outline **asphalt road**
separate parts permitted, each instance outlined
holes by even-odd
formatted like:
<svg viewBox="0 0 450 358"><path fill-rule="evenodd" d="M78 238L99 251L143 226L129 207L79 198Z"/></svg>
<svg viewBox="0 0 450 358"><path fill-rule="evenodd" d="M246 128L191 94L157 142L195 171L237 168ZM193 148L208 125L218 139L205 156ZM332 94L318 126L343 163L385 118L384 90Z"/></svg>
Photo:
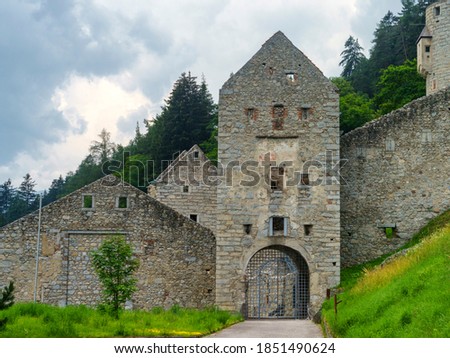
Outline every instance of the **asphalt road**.
<svg viewBox="0 0 450 358"><path fill-rule="evenodd" d="M279 320L249 320L239 323L207 337L208 338L324 338L321 327L309 320L287 320L281 319Z"/></svg>

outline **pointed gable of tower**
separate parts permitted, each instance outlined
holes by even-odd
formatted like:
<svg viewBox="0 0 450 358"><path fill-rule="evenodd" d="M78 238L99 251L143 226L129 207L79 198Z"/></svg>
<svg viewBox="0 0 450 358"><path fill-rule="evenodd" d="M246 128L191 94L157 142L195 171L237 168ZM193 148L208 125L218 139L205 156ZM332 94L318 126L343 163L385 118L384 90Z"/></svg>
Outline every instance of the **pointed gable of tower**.
<svg viewBox="0 0 450 358"><path fill-rule="evenodd" d="M334 88L334 86L312 62L309 58L305 55L280 31L278 31L262 45L261 49L236 73L230 77L228 81L222 87L221 94L227 94L228 88L245 87L246 82L251 91L253 87L252 80L265 83L268 92L280 85L287 82L291 84L293 91L298 91L298 87L306 87L313 82L320 82L321 87L325 84Z"/></svg>

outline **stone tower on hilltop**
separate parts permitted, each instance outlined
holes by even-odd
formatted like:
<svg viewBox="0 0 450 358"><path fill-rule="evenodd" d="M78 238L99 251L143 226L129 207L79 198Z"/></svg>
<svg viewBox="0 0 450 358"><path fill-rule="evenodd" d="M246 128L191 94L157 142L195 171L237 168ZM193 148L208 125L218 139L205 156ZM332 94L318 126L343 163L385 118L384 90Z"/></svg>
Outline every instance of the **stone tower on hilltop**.
<svg viewBox="0 0 450 358"><path fill-rule="evenodd" d="M219 99L219 159L224 175L217 189L217 226L216 303L226 309L242 311L247 318L304 318L314 316L326 296L326 290L339 284L340 256L340 186L332 171L339 159L339 97L335 87L307 57L281 32L276 32L244 66L223 85Z"/></svg>
<svg viewBox="0 0 450 358"><path fill-rule="evenodd" d="M441 0L429 6L426 10L426 25L418 39L417 46L418 71L426 78L426 93L429 95L447 87L450 86L450 0Z"/></svg>

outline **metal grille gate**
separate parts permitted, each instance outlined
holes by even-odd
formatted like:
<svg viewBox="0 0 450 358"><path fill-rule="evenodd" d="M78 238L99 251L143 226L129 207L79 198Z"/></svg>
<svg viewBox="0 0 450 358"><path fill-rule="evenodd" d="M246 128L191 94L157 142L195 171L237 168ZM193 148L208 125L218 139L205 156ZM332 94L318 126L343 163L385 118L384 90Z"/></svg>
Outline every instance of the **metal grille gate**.
<svg viewBox="0 0 450 358"><path fill-rule="evenodd" d="M309 299L309 270L306 262L300 254L293 250L282 246L271 246L257 252L251 259L246 270L246 306L245 313L247 317L252 319L273 318L286 318L303 319L307 318L307 311Z"/></svg>

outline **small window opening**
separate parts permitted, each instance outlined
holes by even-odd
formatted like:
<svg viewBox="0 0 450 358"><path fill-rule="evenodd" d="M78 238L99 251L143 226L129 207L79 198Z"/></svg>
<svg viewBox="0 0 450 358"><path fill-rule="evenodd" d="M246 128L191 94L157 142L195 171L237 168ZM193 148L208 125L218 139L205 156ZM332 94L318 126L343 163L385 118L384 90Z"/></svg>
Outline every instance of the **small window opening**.
<svg viewBox="0 0 450 358"><path fill-rule="evenodd" d="M117 208L127 208L128 206L128 199L125 195L124 197L118 197L117 204Z"/></svg>
<svg viewBox="0 0 450 358"><path fill-rule="evenodd" d="M332 262L333 266L336 266L337 264L337 262Z"/></svg>
<svg viewBox="0 0 450 358"><path fill-rule="evenodd" d="M246 116L248 120L255 120L256 118L256 112L255 108L247 108L245 111Z"/></svg>
<svg viewBox="0 0 450 358"><path fill-rule="evenodd" d="M189 186L185 185L182 189L183 193L189 193Z"/></svg>
<svg viewBox="0 0 450 358"><path fill-rule="evenodd" d="M208 289L207 292L209 294L211 294L213 291L213 289Z"/></svg>
<svg viewBox="0 0 450 358"><path fill-rule="evenodd" d="M211 270L209 269L207 269L205 270L207 275L210 275L211 274Z"/></svg>
<svg viewBox="0 0 450 358"><path fill-rule="evenodd" d="M386 139L386 150L389 151L394 151L395 149L395 141L392 139Z"/></svg>
<svg viewBox="0 0 450 358"><path fill-rule="evenodd" d="M312 235L312 231L313 227L312 225L304 225L304 232L305 236L310 236Z"/></svg>
<svg viewBox="0 0 450 358"><path fill-rule="evenodd" d="M397 231L395 227L385 227L385 234L387 239L391 239L397 237Z"/></svg>
<svg viewBox="0 0 450 358"><path fill-rule="evenodd" d="M283 105L274 105L272 109L273 122L272 122L274 131L275 130L282 130L283 128L284 122L284 118L286 115L286 111Z"/></svg>
<svg viewBox="0 0 450 358"><path fill-rule="evenodd" d="M297 79L297 75L293 72L287 72L286 75L287 80L290 82L295 82Z"/></svg>
<svg viewBox="0 0 450 358"><path fill-rule="evenodd" d="M441 12L441 10L440 6L436 6L434 9L434 12L435 16L440 16Z"/></svg>
<svg viewBox="0 0 450 358"><path fill-rule="evenodd" d="M430 53L431 49L431 46L425 46L425 51L426 53Z"/></svg>
<svg viewBox="0 0 450 358"><path fill-rule="evenodd" d="M245 224L243 225L244 231L244 233L248 235L251 234L252 226L252 224Z"/></svg>
<svg viewBox="0 0 450 358"><path fill-rule="evenodd" d="M197 222L198 222L198 215L196 214L190 214L189 217L192 221Z"/></svg>
<svg viewBox="0 0 450 358"><path fill-rule="evenodd" d="M302 174L301 175L301 185L308 186L310 184L309 175L308 173L304 173Z"/></svg>
<svg viewBox="0 0 450 358"><path fill-rule="evenodd" d="M310 108L302 107L301 110L301 118L299 119L306 120L310 117L309 116Z"/></svg>
<svg viewBox="0 0 450 358"><path fill-rule="evenodd" d="M271 217L269 220L269 236L287 236L288 234L288 218L286 217Z"/></svg>
<svg viewBox="0 0 450 358"><path fill-rule="evenodd" d="M283 190L284 186L284 168L282 167L271 167L271 176L270 181L272 190Z"/></svg>
<svg viewBox="0 0 450 358"><path fill-rule="evenodd" d="M198 151L194 151L193 153L194 159L199 159L199 152Z"/></svg>
<svg viewBox="0 0 450 358"><path fill-rule="evenodd" d="M83 208L93 208L94 203L93 202L93 195L83 195Z"/></svg>

